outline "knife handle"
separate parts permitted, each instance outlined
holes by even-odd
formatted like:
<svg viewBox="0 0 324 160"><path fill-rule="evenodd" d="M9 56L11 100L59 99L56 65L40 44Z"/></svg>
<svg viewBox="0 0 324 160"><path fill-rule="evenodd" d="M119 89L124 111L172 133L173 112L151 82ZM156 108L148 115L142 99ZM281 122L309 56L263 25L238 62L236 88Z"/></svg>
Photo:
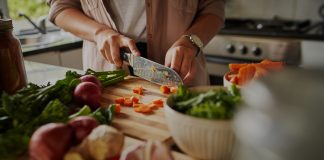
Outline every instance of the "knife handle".
<svg viewBox="0 0 324 160"><path fill-rule="evenodd" d="M129 56L126 54L130 54L124 50L126 49L121 48L120 51L120 56L122 60L128 62L129 64Z"/></svg>

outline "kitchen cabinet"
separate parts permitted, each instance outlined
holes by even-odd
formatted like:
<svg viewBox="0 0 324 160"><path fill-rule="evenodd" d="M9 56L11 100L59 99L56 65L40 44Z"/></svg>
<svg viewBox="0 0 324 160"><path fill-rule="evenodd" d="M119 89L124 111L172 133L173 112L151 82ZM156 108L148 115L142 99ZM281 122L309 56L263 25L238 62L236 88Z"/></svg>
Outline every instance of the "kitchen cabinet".
<svg viewBox="0 0 324 160"><path fill-rule="evenodd" d="M28 56L24 57L24 59L29 61L42 63L47 64L49 64L59 66L61 65L60 60L60 52L52 51L54 52L49 52L38 54Z"/></svg>
<svg viewBox="0 0 324 160"><path fill-rule="evenodd" d="M36 62L53 65L82 70L82 49L80 48L71 50L63 51L54 51L42 53L31 55L25 56L24 59L29 61Z"/></svg>
<svg viewBox="0 0 324 160"><path fill-rule="evenodd" d="M69 68L77 69L82 70L83 66L82 59L82 49L73 49L75 50L71 50L65 51L60 53L61 66Z"/></svg>

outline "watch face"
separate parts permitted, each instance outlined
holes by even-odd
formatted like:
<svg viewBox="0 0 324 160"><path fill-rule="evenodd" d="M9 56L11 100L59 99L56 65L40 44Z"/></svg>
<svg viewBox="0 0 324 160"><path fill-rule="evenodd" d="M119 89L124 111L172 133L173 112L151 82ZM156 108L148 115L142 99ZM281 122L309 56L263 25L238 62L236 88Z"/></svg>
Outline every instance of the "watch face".
<svg viewBox="0 0 324 160"><path fill-rule="evenodd" d="M198 37L195 35L191 35L191 37L194 43L200 48L204 47L203 46L203 44L199 37Z"/></svg>

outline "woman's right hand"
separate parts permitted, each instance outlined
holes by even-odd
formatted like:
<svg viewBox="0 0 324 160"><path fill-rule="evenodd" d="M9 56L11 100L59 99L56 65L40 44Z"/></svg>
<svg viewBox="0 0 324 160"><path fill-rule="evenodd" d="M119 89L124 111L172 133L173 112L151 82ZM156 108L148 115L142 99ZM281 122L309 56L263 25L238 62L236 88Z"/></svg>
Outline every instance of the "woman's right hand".
<svg viewBox="0 0 324 160"><path fill-rule="evenodd" d="M120 48L122 47L126 47L130 49L131 53L132 53L138 56L140 55L140 53L136 46L135 41L111 29L107 28L96 33L95 37L94 38L96 45L97 43L97 48L108 62L114 64L118 67L122 67L123 62L121 58L120 57Z"/></svg>

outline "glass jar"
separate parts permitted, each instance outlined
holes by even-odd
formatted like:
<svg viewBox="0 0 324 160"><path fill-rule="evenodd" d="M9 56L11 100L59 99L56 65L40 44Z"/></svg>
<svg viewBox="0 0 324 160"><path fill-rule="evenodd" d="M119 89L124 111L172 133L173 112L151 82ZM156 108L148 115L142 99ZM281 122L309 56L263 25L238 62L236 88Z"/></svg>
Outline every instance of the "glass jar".
<svg viewBox="0 0 324 160"><path fill-rule="evenodd" d="M13 30L12 20L8 19L0 19L0 94L3 91L8 92L6 93L12 94L26 85L27 82L26 73L23 60L21 46L19 40L14 36L12 32Z"/></svg>

